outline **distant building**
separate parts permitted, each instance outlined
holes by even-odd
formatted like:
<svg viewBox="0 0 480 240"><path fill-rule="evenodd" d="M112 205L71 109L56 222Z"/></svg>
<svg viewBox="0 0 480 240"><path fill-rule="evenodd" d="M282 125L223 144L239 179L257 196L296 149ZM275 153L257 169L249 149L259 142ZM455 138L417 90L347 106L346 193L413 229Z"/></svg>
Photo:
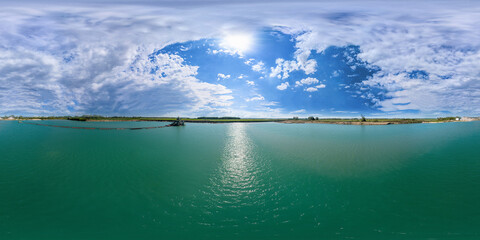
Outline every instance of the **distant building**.
<svg viewBox="0 0 480 240"><path fill-rule="evenodd" d="M454 120L459 121L461 119L458 117Z"/></svg>
<svg viewBox="0 0 480 240"><path fill-rule="evenodd" d="M6 119L8 120L15 120L15 118L11 116Z"/></svg>

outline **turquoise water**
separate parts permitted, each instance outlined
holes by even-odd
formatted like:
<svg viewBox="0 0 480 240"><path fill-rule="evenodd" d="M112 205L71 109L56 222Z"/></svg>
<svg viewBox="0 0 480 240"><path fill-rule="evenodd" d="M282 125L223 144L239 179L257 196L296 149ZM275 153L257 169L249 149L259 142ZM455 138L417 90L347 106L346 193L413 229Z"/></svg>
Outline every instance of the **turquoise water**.
<svg viewBox="0 0 480 240"><path fill-rule="evenodd" d="M375 126L348 126L342 125L265 123L205 124L187 123L186 127L175 127L147 130L104 131L57 128L23 124L11 121L0 121L0 239L474 239L480 239L480 122ZM140 122L91 123L64 121L42 121L43 124L61 124L75 126L125 127L158 126L166 123Z"/></svg>

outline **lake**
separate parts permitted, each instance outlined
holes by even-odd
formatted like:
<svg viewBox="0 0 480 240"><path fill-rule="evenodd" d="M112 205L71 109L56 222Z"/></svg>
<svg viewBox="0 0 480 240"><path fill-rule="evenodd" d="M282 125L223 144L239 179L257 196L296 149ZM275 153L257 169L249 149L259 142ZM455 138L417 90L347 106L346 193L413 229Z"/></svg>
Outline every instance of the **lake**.
<svg viewBox="0 0 480 240"><path fill-rule="evenodd" d="M480 122L370 126L315 124L249 123L212 124L187 123L186 126L144 130L84 130L30 125L11 121L0 121L0 239L277 239L480 239ZM106 127L137 127L167 125L160 122L78 122L57 120L38 123L71 126Z"/></svg>

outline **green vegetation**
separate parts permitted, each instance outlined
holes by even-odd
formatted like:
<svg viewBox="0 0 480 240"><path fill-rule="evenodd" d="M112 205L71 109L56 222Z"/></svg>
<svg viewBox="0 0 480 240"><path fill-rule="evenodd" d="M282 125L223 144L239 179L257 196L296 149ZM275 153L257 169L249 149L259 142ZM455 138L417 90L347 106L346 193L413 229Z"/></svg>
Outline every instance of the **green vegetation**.
<svg viewBox="0 0 480 240"><path fill-rule="evenodd" d="M439 121L454 121L458 118L459 119L460 117L440 117L436 119Z"/></svg>
<svg viewBox="0 0 480 240"><path fill-rule="evenodd" d="M77 121L87 121L87 118L83 117L69 117L66 119L70 120Z"/></svg>

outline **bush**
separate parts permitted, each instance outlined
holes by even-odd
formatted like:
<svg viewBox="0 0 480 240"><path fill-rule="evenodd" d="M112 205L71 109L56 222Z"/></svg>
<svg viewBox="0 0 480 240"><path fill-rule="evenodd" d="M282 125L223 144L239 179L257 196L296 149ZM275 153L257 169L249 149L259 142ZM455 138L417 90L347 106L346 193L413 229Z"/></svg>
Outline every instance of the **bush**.
<svg viewBox="0 0 480 240"><path fill-rule="evenodd" d="M437 120L440 121L451 121L456 120L457 117L438 117Z"/></svg>

